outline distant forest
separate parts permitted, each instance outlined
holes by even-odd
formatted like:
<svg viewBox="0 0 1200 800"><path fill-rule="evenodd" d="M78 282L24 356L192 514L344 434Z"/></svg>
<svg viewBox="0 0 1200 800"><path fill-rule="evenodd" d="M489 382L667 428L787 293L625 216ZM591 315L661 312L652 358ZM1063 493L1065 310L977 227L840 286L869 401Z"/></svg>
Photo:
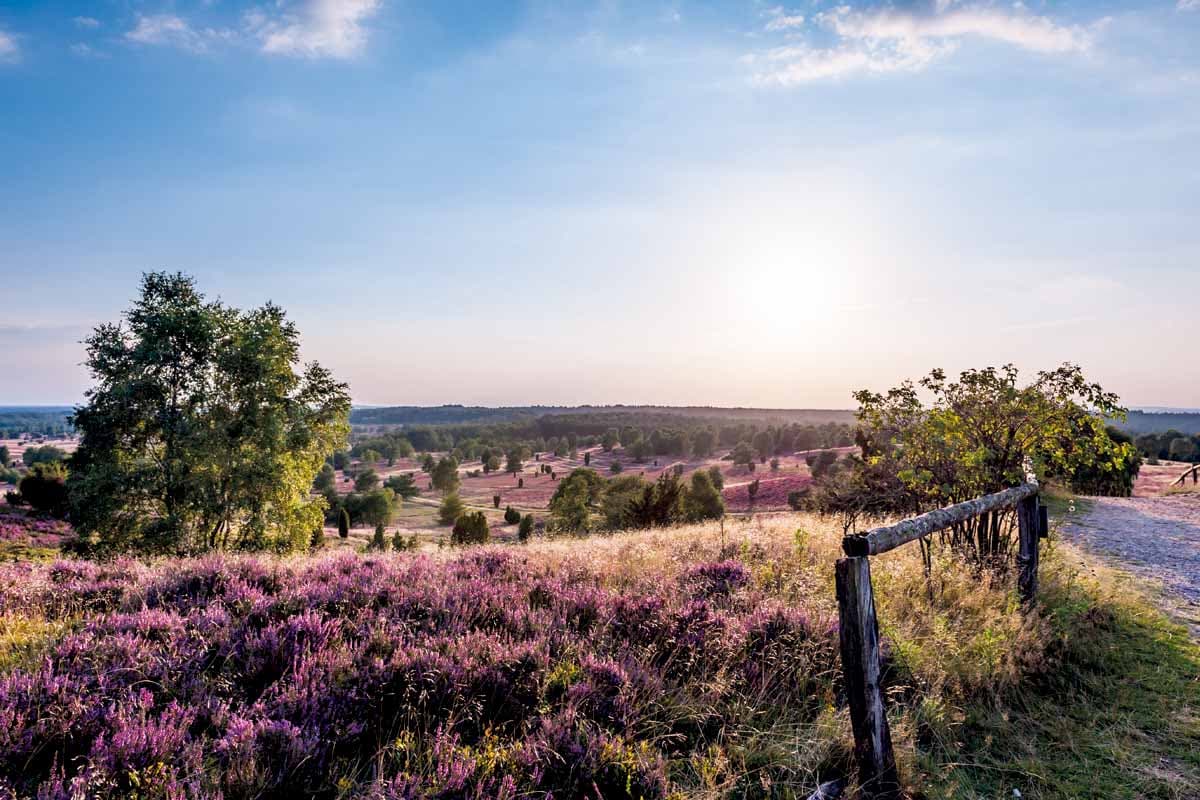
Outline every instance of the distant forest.
<svg viewBox="0 0 1200 800"><path fill-rule="evenodd" d="M854 410L730 408L702 406L630 406L622 405L600 406L530 406L496 407L444 405L435 407L403 406L352 409L351 424L358 426L421 426L528 422L550 416L585 417L595 425L634 425L640 427L687 424L700 426L735 421L786 424L795 423L813 425L828 423L853 424Z"/></svg>
<svg viewBox="0 0 1200 800"><path fill-rule="evenodd" d="M69 420L74 408L67 406L0 406L0 438L14 438L24 433L39 435L58 436L67 434L73 430Z"/></svg>
<svg viewBox="0 0 1200 800"><path fill-rule="evenodd" d="M1130 411L1126 422L1113 422L1114 426L1133 436L1152 433L1161 433L1173 431L1191 435L1200 435L1200 413Z"/></svg>

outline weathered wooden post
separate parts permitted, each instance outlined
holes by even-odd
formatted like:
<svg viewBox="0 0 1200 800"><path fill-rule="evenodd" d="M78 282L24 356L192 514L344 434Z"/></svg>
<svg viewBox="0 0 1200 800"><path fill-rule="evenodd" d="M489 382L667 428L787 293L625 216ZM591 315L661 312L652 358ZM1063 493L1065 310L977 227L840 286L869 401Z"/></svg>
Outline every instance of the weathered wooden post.
<svg viewBox="0 0 1200 800"><path fill-rule="evenodd" d="M1018 568L1018 588L1021 601L1026 604L1033 600L1037 592L1038 577L1039 545L1041 522L1037 495L1033 494L1018 503L1016 511L1019 531Z"/></svg>
<svg viewBox="0 0 1200 800"><path fill-rule="evenodd" d="M855 749L861 787L865 797L886 800L899 797L899 784L891 739L880 684L881 663L876 618L868 558L861 556L838 559L836 566L836 593L839 605L841 659L855 741Z"/></svg>

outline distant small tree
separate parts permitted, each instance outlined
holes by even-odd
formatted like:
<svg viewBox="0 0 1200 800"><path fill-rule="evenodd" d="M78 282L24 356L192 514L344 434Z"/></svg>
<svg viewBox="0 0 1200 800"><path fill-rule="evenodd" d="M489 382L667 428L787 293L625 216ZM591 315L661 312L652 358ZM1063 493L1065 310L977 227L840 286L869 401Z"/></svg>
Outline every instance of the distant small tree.
<svg viewBox="0 0 1200 800"><path fill-rule="evenodd" d="M613 460L610 466L610 472L614 474L618 474L622 472L623 468L621 462L617 460Z"/></svg>
<svg viewBox="0 0 1200 800"><path fill-rule="evenodd" d="M515 476L523 470L523 466L522 453L520 448L514 448L507 453L507 459L505 467L505 471Z"/></svg>
<svg viewBox="0 0 1200 800"><path fill-rule="evenodd" d="M350 525L350 517L347 509L344 507L340 509L338 517L338 534L340 538L344 539L348 538Z"/></svg>
<svg viewBox="0 0 1200 800"><path fill-rule="evenodd" d="M406 539L398 529L393 534L391 541L391 546L394 551L400 552L408 549Z"/></svg>
<svg viewBox="0 0 1200 800"><path fill-rule="evenodd" d="M451 492L444 497L438 509L438 523L445 526L453 525L458 518L465 512L465 506L457 492Z"/></svg>
<svg viewBox="0 0 1200 800"><path fill-rule="evenodd" d="M60 460L51 462L35 462L33 466L18 483L18 489L21 499L35 510L62 517L67 512L68 494L66 486L67 470Z"/></svg>
<svg viewBox="0 0 1200 800"><path fill-rule="evenodd" d="M525 514L520 520L518 530L518 540L521 542L527 542L531 536L534 528L534 518L532 514Z"/></svg>
<svg viewBox="0 0 1200 800"><path fill-rule="evenodd" d="M422 471L428 474L432 473L437 464L437 461L431 453L427 453L422 457L421 466Z"/></svg>
<svg viewBox="0 0 1200 800"><path fill-rule="evenodd" d="M770 467L773 472L779 471L780 467L780 459L776 457L772 457L770 461Z"/></svg>
<svg viewBox="0 0 1200 800"><path fill-rule="evenodd" d="M22 459L26 466L32 467L36 464L42 463L61 462L65 460L67 456L65 451L52 445L45 445L38 447L30 447L25 450L22 456Z"/></svg>
<svg viewBox="0 0 1200 800"><path fill-rule="evenodd" d="M710 430L706 428L697 432L693 438L692 443L692 450L695 456L699 458L707 458L711 455L716 445L716 435Z"/></svg>
<svg viewBox="0 0 1200 800"><path fill-rule="evenodd" d="M332 465L328 463L323 463L313 483L313 489L323 494L327 489L335 487L336 483L336 473Z"/></svg>
<svg viewBox="0 0 1200 800"><path fill-rule="evenodd" d="M519 477L518 482L518 488L524 488L524 479Z"/></svg>
<svg viewBox="0 0 1200 800"><path fill-rule="evenodd" d="M723 490L724 486L724 476L719 466L713 465L708 471L711 483L719 491Z"/></svg>
<svg viewBox="0 0 1200 800"><path fill-rule="evenodd" d="M703 470L698 470L691 475L691 485L684 499L685 515L688 521L697 522L712 519L721 519L725 513L725 508L721 492L712 483L710 474Z"/></svg>
<svg viewBox="0 0 1200 800"><path fill-rule="evenodd" d="M588 451L584 453L584 466L590 466L591 457L591 453L592 452Z"/></svg>
<svg viewBox="0 0 1200 800"><path fill-rule="evenodd" d="M465 513L459 516L455 521L451 537L451 544L458 545L482 544L488 542L490 531L486 517L482 511Z"/></svg>
<svg viewBox="0 0 1200 800"><path fill-rule="evenodd" d="M310 538L309 547L310 551L316 551L323 548L325 545L325 537L323 528L318 527L313 530Z"/></svg>
<svg viewBox="0 0 1200 800"><path fill-rule="evenodd" d="M389 489L375 489L362 495L362 503L359 513L362 521L369 525L377 525L389 523L395 511L395 494Z"/></svg>
<svg viewBox="0 0 1200 800"><path fill-rule="evenodd" d="M10 451L6 445L0 445L0 467L7 467L11 461Z"/></svg>
<svg viewBox="0 0 1200 800"><path fill-rule="evenodd" d="M403 473L390 476L385 482L384 487L390 489L399 497L403 499L410 499L419 495L421 490L416 486L414 476L409 473Z"/></svg>
<svg viewBox="0 0 1200 800"><path fill-rule="evenodd" d="M510 505L506 507L504 514L504 519L507 524L515 524L521 521L521 514Z"/></svg>
<svg viewBox="0 0 1200 800"><path fill-rule="evenodd" d="M754 462L755 454L753 446L749 442L742 441L735 446L731 454L734 465L744 465L751 469Z"/></svg>
<svg viewBox="0 0 1200 800"><path fill-rule="evenodd" d="M483 469L485 473L500 471L501 463L499 456L491 453L483 463Z"/></svg>
<svg viewBox="0 0 1200 800"><path fill-rule="evenodd" d="M609 428L603 435L601 441L602 449L606 452L611 452L619 443L618 433L615 428Z"/></svg>
<svg viewBox="0 0 1200 800"><path fill-rule="evenodd" d="M760 486L760 480L756 478L756 479L748 484L747 489L748 497L751 504L754 502L758 493Z"/></svg>
<svg viewBox="0 0 1200 800"><path fill-rule="evenodd" d="M387 543L385 537L385 528L382 523L378 523L375 528L374 535L369 545L369 549L382 552L387 549Z"/></svg>
<svg viewBox="0 0 1200 800"><path fill-rule="evenodd" d="M456 492L461 484L461 478L458 472L458 461L451 456L447 456L438 461L431 475L431 481L435 489L447 493Z"/></svg>
<svg viewBox="0 0 1200 800"><path fill-rule="evenodd" d="M373 468L368 467L357 474L354 480L354 487L357 492L367 492L373 490L379 486L380 482L379 476Z"/></svg>

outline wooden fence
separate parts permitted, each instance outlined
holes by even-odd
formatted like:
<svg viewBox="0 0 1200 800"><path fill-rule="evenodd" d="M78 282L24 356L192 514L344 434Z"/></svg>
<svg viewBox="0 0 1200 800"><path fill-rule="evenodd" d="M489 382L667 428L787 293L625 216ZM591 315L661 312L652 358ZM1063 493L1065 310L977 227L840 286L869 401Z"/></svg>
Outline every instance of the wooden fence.
<svg viewBox="0 0 1200 800"><path fill-rule="evenodd" d="M1200 483L1200 463L1191 466L1184 470L1182 474L1169 485L1174 486L1178 485L1182 487L1185 483L1188 476L1191 476L1193 484Z"/></svg>
<svg viewBox="0 0 1200 800"><path fill-rule="evenodd" d="M1037 480L1030 474L1022 485L902 521L896 524L843 538L845 557L836 562L836 592L839 605L841 658L855 742L855 755L864 797L888 800L900 797L899 781L880 683L882 669L869 559L980 515L1015 507L1019 533L1018 555L1018 591L1023 603L1030 603L1037 593L1039 539L1046 535L1048 521L1045 507L1039 504Z"/></svg>

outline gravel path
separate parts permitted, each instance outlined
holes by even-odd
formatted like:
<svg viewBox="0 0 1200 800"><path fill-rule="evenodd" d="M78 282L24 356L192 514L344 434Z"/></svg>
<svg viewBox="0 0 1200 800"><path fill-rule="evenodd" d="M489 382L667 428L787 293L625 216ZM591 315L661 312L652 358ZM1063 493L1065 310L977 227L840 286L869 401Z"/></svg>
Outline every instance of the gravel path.
<svg viewBox="0 0 1200 800"><path fill-rule="evenodd" d="M1079 510L1062 518L1060 530L1065 538L1114 561L1133 572L1162 582L1173 610L1200 636L1200 493L1155 497L1107 498L1089 498L1083 501Z"/></svg>

